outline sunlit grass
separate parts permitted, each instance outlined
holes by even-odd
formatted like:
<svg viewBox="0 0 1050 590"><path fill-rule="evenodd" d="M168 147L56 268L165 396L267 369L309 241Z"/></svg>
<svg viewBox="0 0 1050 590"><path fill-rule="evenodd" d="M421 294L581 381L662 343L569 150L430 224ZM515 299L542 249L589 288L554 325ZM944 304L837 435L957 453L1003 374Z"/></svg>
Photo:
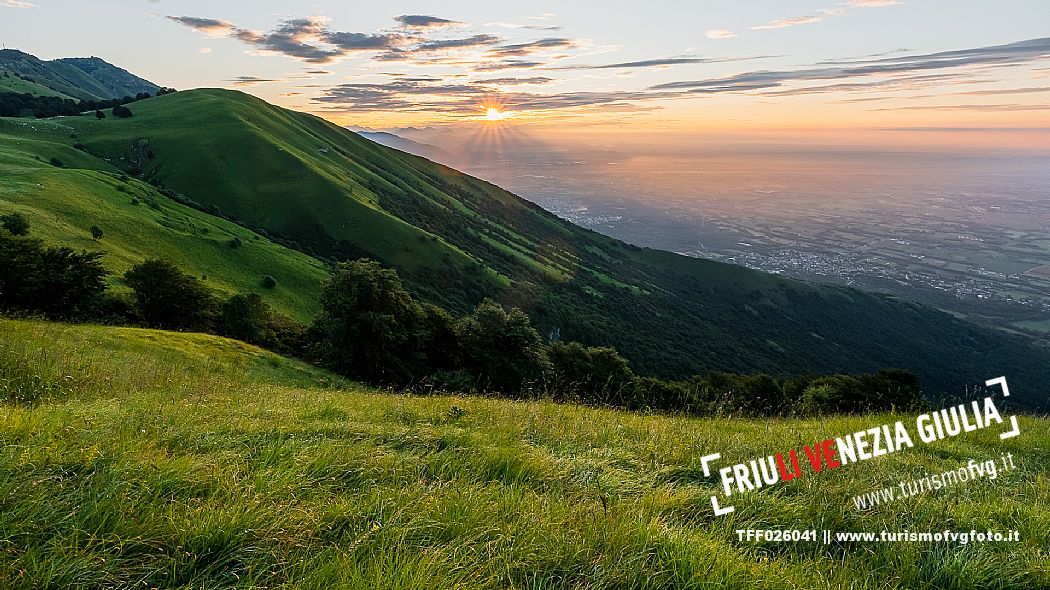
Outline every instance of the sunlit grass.
<svg viewBox="0 0 1050 590"><path fill-rule="evenodd" d="M1050 421L1023 417L1022 436L1004 442L984 431L792 482L737 500L732 516L713 518L708 497L717 484L704 478L698 457L719 450L730 460L745 459L885 422L889 416L753 421L651 416L538 402L515 402L472 397L413 397L371 390L240 343L207 336L0 320L0 374L29 383L53 384L22 398L6 394L0 412L0 587L482 588L857 587L1047 588L1047 532L1050 528ZM1022 543L993 545L787 544L736 542L735 528L814 528L846 530L1018 529ZM852 495L1005 451L1014 452L1019 468L992 482L973 483L859 514L849 500Z"/></svg>

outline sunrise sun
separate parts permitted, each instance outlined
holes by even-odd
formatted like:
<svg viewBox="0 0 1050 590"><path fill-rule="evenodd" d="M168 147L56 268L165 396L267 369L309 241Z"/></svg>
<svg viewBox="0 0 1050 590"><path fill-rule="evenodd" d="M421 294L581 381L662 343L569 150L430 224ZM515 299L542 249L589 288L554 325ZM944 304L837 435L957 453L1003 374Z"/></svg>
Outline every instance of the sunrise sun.
<svg viewBox="0 0 1050 590"><path fill-rule="evenodd" d="M510 116L510 114L502 111L497 108L493 107L486 108L485 120L490 121L500 121L505 119Z"/></svg>

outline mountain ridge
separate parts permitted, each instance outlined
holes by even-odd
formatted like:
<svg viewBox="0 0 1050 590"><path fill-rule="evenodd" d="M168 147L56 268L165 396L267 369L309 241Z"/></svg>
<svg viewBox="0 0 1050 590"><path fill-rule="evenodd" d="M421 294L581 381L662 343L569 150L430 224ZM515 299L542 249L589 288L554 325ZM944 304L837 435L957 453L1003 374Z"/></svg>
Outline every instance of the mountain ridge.
<svg viewBox="0 0 1050 590"><path fill-rule="evenodd" d="M440 147L430 144L417 141L386 131L353 130L357 134L382 145L428 159L434 162L450 166L454 164L456 159L452 154Z"/></svg>
<svg viewBox="0 0 1050 590"><path fill-rule="evenodd" d="M72 58L60 58L52 60L42 60L31 54L15 49L2 49L0 53L0 69L47 88L63 96L84 100L96 100L117 99L145 92L153 94L162 88L98 57Z"/></svg>

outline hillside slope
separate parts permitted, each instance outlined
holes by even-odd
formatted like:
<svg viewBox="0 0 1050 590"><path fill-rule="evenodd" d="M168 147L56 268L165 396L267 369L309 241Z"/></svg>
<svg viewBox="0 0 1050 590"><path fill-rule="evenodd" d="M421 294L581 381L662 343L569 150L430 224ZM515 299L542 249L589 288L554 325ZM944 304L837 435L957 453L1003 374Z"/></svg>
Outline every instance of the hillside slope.
<svg viewBox="0 0 1050 590"><path fill-rule="evenodd" d="M161 88L97 57L83 58L64 58L46 61L24 52L11 49L0 50L0 72L8 72L26 79L33 86L9 88L8 91L21 91L41 95L59 95L88 100L101 100L134 96L140 92L155 93ZM52 93L42 92L38 87L48 88Z"/></svg>
<svg viewBox="0 0 1050 590"><path fill-rule="evenodd" d="M1050 381L1050 354L1030 343L979 328L923 306L845 288L804 283L729 265L637 248L573 225L493 185L432 162L379 145L316 117L282 109L241 93L221 90L194 90L136 102L132 119L59 118L54 122L75 132L86 153L189 197L207 209L286 240L298 249L325 260L370 256L398 269L417 295L462 312L487 295L526 309L542 332L620 349L641 373L672 377L713 370L780 373L861 372L896 366L916 371L932 394L962 395L964 388L1005 373L1032 407L1046 407L1045 383Z"/></svg>
<svg viewBox="0 0 1050 590"><path fill-rule="evenodd" d="M495 399L385 394L338 381L312 368L224 338L143 330L0 321L0 588L86 588L483 589L850 588L858 590L932 587L1038 589L1050 586L1045 540L1050 523L1050 420L1022 416L1022 436L1005 441L983 430L792 481L738 498L732 516L714 518L709 499L719 484L704 478L698 457L720 451L728 462L763 456L777 449L908 417L897 415L761 421L680 418ZM1019 531L1020 543L740 542L736 529L867 531ZM864 511L856 510L850 496L962 466L972 458L997 458L1010 451L1019 468ZM10 401L10 384L41 395L33 404Z"/></svg>
<svg viewBox="0 0 1050 590"><path fill-rule="evenodd" d="M71 128L48 121L0 119L0 215L17 211L29 218L30 234L54 245L104 252L103 264L112 274L109 282L118 291L125 290L122 274L145 258L158 257L169 259L193 275L207 277L206 284L226 293L257 292L277 310L308 323L319 309L317 294L327 271L323 263L304 254L284 248L251 231L168 199L147 183L127 177L112 165L72 147ZM277 287L268 290L260 285L267 274L277 279ZM93 240L89 229L96 224L105 232L101 240ZM240 238L240 247L230 247L233 239ZM50 163L53 158L62 168Z"/></svg>

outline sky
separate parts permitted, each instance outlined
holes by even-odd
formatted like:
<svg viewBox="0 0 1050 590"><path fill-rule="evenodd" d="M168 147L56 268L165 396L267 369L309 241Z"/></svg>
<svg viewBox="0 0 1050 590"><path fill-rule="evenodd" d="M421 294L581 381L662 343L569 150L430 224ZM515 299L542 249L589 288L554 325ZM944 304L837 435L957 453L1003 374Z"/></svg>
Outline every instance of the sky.
<svg viewBox="0 0 1050 590"><path fill-rule="evenodd" d="M876 136L906 142L933 135L948 143L991 142L1050 145L1050 1L913 0L621 2L339 2L122 0L118 1L0 0L0 43L46 58L95 55L159 84L176 88L221 87L245 91L280 105L317 114L338 123L372 128L447 127L493 124L554 136L577 133L671 137L691 134L746 137L752 134L860 138Z"/></svg>

